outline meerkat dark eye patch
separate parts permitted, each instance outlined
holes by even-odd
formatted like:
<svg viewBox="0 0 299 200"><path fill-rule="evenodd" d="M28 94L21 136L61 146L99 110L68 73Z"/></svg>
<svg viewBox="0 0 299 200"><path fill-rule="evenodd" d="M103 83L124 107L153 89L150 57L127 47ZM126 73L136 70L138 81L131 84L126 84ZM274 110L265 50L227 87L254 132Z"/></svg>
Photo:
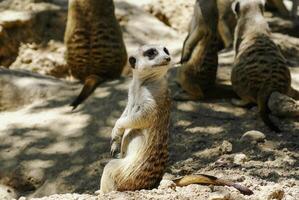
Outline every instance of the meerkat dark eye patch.
<svg viewBox="0 0 299 200"><path fill-rule="evenodd" d="M132 68L135 69L136 63L137 61L135 57L131 56L129 58L129 62Z"/></svg>
<svg viewBox="0 0 299 200"><path fill-rule="evenodd" d="M143 56L147 57L151 60L155 58L158 54L158 52L155 48L151 48L147 50L143 53Z"/></svg>
<svg viewBox="0 0 299 200"><path fill-rule="evenodd" d="M169 55L170 55L168 50L165 46L163 49L166 54Z"/></svg>

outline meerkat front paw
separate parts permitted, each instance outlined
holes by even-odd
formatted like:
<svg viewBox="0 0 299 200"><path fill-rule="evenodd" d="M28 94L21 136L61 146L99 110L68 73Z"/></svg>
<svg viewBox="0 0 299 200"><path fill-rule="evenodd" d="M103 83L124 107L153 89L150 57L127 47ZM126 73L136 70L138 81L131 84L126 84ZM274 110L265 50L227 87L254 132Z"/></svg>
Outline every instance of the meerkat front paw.
<svg viewBox="0 0 299 200"><path fill-rule="evenodd" d="M112 131L111 138L111 148L110 153L112 157L118 157L118 155L120 152L121 143L122 137L121 138L122 134L122 132L121 134L122 129L116 128L114 127Z"/></svg>

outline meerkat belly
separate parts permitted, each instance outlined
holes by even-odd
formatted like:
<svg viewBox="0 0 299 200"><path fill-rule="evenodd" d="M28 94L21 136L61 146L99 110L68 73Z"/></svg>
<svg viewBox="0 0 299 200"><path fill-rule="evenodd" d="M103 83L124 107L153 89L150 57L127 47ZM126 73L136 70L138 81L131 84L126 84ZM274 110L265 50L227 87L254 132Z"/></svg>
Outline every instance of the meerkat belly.
<svg viewBox="0 0 299 200"><path fill-rule="evenodd" d="M287 67L284 59L281 55L273 42L266 38L262 38L261 40L256 40L252 45L247 48L242 50L239 54L236 62L232 71L232 78L231 78L233 87L237 94L244 99L248 100L255 103L259 92L263 92L263 90L267 90L278 91L285 94L288 92L290 85L290 73Z"/></svg>
<svg viewBox="0 0 299 200"><path fill-rule="evenodd" d="M131 139L128 145L127 153L123 161L124 165L125 173L121 174L121 176L125 176L124 181L119 183L117 187L119 191L126 190L151 189L158 186L161 180L164 173L165 168L168 157L167 145L167 141L165 141L165 137L161 137L157 134L164 134L160 132L157 132L157 128L151 128L140 131L142 130L137 130L130 139Z"/></svg>
<svg viewBox="0 0 299 200"><path fill-rule="evenodd" d="M218 62L218 55L217 51L218 47L218 39L216 35L211 36L211 40L208 45L206 54L201 67L200 66L197 72L196 70L196 75L195 75L199 84L203 89L203 90L208 89L215 84L217 72Z"/></svg>
<svg viewBox="0 0 299 200"><path fill-rule="evenodd" d="M75 29L67 44L68 49L67 54L67 59L70 66L72 75L80 80L84 80L85 77L89 75L94 74L102 76L106 76L108 78L113 78L121 73L121 70L124 65L126 61L126 54L123 42L121 38L121 33L117 31L117 29L112 26L105 26L105 24L100 24L95 24L92 28L75 28Z"/></svg>

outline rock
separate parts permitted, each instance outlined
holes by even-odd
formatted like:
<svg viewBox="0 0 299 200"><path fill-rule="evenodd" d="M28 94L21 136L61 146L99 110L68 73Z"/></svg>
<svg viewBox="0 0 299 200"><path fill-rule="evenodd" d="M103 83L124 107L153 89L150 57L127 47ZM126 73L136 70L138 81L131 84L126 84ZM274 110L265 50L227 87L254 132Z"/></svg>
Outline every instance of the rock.
<svg viewBox="0 0 299 200"><path fill-rule="evenodd" d="M241 153L237 154L234 156L233 164L234 163L240 165L245 163L248 159L248 158L245 154Z"/></svg>
<svg viewBox="0 0 299 200"><path fill-rule="evenodd" d="M163 190L167 189L171 189L175 190L176 186L176 185L173 181L169 180L166 180L162 179L158 188L159 189L163 189L161 190L165 189Z"/></svg>
<svg viewBox="0 0 299 200"><path fill-rule="evenodd" d="M252 130L250 131L249 131L243 134L241 138L242 141L258 142L264 142L264 141L266 137L264 136L266 135L261 132L253 130Z"/></svg>
<svg viewBox="0 0 299 200"><path fill-rule="evenodd" d="M275 92L271 94L271 95L268 102L268 106L271 111L271 113L277 116L282 117L299 117L299 103L298 103L292 98L286 95L282 94L278 92Z"/></svg>
<svg viewBox="0 0 299 200"><path fill-rule="evenodd" d="M222 144L219 148L219 150L220 152L226 154L224 153L228 153L232 152L232 145L229 141L225 140L224 140Z"/></svg>
<svg viewBox="0 0 299 200"><path fill-rule="evenodd" d="M34 15L30 12L26 11L17 11L7 10L0 13L0 24L5 28L10 28L12 27L25 25L32 22L33 20Z"/></svg>
<svg viewBox="0 0 299 200"><path fill-rule="evenodd" d="M217 192L211 193L208 199L209 200L229 200L230 198L230 194L226 192L221 191L223 192L219 193L221 192Z"/></svg>

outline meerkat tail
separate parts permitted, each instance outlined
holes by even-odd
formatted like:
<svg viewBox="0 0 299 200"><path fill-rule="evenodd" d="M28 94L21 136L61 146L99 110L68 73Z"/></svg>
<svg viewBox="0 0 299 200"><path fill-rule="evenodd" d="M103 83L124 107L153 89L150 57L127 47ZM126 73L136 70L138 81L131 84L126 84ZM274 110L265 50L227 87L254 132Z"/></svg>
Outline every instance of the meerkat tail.
<svg viewBox="0 0 299 200"><path fill-rule="evenodd" d="M290 96L291 97L296 100L299 100L299 91L291 87Z"/></svg>
<svg viewBox="0 0 299 200"><path fill-rule="evenodd" d="M249 189L246 187L229 181L221 179L219 179L216 177L208 175L202 174L197 174L195 175L189 175L173 180L176 185L179 186L186 186L192 184L212 185L219 186L228 186L233 187L238 190L243 194L246 195L250 195L254 193Z"/></svg>
<svg viewBox="0 0 299 200"><path fill-rule="evenodd" d="M78 97L69 105L73 107L73 110L75 110L79 104L80 104L90 96L94 91L98 85L104 81L105 80L96 75L89 75L85 80L84 85Z"/></svg>
<svg viewBox="0 0 299 200"><path fill-rule="evenodd" d="M270 110L268 107L268 100L271 94L272 93L268 94L267 92L262 94L260 93L258 96L257 102L259 111L259 113L264 123L272 130L276 132L281 132L281 131L272 121L269 116ZM260 90L263 91L265 90Z"/></svg>

